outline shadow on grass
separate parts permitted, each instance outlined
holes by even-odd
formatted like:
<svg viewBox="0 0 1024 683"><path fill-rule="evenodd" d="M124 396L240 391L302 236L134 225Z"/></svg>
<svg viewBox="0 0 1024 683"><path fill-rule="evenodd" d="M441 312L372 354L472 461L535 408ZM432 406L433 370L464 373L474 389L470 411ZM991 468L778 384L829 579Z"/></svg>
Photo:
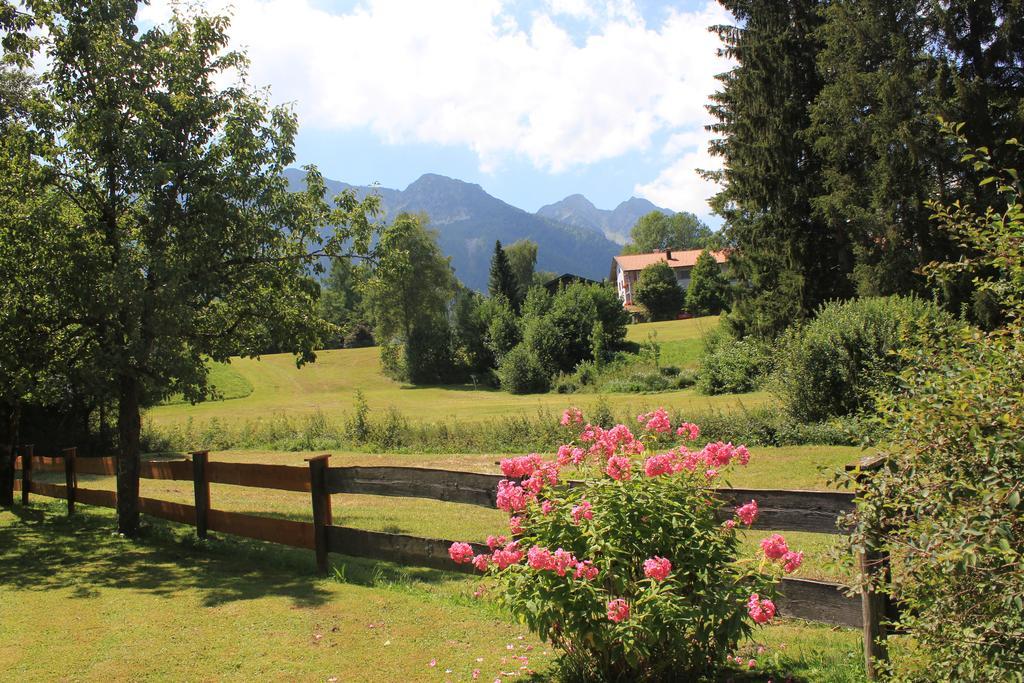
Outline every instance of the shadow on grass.
<svg viewBox="0 0 1024 683"><path fill-rule="evenodd" d="M287 568L279 562L263 563L253 550L237 553L236 543L206 542L184 538L168 524L156 523L144 525L139 540L130 540L113 533L113 516L84 508L68 519L57 504L41 504L29 509L16 504L11 513L18 518L0 526L0 586L24 590L72 589L74 597L92 597L104 588L121 588L170 597L186 592L198 592L204 605L211 606L268 596L287 596L298 606L317 606L326 602L331 595L317 584L311 553L302 563L295 552ZM223 545L231 552L221 552L217 545Z"/></svg>
<svg viewBox="0 0 1024 683"><path fill-rule="evenodd" d="M171 597L183 591L199 591L206 607L269 595L288 596L299 606L315 606L327 602L330 593L319 587L313 552L224 534L211 534L208 540L195 538L193 528L143 516L144 523L139 540L128 540L114 533L113 512L81 505L72 518L67 517L63 502L35 504L27 508L17 504L10 512L19 519L0 525L0 585L25 590L73 589L75 597L91 597L101 588L126 588ZM462 574L332 554L330 575L347 583L369 587L459 583L467 578ZM302 515L262 512L259 516L306 521Z"/></svg>

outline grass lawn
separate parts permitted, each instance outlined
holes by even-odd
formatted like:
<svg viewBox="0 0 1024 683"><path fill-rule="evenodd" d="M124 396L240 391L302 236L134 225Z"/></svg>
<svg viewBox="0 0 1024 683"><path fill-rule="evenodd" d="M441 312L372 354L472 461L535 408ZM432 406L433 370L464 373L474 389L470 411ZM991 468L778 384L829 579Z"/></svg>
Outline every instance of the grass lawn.
<svg viewBox="0 0 1024 683"><path fill-rule="evenodd" d="M691 370L696 369L703 347L703 337L718 325L719 315L691 319L630 325L627 329L627 339L638 343L652 339L660 345L660 362L662 366L674 366Z"/></svg>
<svg viewBox="0 0 1024 683"><path fill-rule="evenodd" d="M187 528L155 521L146 527L142 541L129 541L111 534L112 512L84 506L72 521L65 518L58 502L0 512L0 662L10 680L108 680L467 681L478 667L481 680L550 680L551 651L487 600L472 597L481 580L459 575L333 557L339 577L314 577L312 553L230 538L200 542L192 540ZM785 679L842 682L862 680L859 632L780 619L739 649L762 662L753 676L734 672L735 680Z"/></svg>
<svg viewBox="0 0 1024 683"><path fill-rule="evenodd" d="M594 394L560 395L555 393L517 396L499 390L457 386L412 387L387 378L381 373L378 348L360 348L319 352L317 362L298 369L291 354L275 354L256 359L236 359L217 373L231 383L221 391L226 395L244 391L243 380L251 387L251 392L239 398L190 405L186 403L156 406L147 412L146 419L158 426L182 423L191 418L203 423L214 418L222 422L235 423L283 414L302 416L321 411L332 420L351 411L356 389L362 390L371 408L379 412L392 405L408 418L417 421L456 418L463 422L473 422L510 413L532 413L540 409L557 412L572 404L586 409L602 397ZM765 391L739 395L703 396L690 389L649 395L625 394L604 394L614 410L640 411L658 406L689 412L725 411L758 407L772 399ZM662 364L692 366L699 351L701 334L715 324L716 318L693 319L629 326L628 338L643 341L651 331L656 331L658 342L664 342Z"/></svg>

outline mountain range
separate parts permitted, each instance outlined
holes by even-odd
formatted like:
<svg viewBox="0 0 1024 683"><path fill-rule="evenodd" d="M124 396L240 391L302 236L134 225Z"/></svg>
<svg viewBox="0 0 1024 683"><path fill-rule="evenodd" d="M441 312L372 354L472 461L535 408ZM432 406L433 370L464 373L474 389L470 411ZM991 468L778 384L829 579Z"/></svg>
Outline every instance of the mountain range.
<svg viewBox="0 0 1024 683"><path fill-rule="evenodd" d="M445 255L450 256L457 277L467 286L480 291L486 291L490 263L495 241L507 245L521 239L530 239L538 244L537 271L577 274L597 281L607 277L611 258L619 252L629 230L639 217L652 211L672 212L635 197L621 203L614 210L600 210L582 195L574 195L530 213L491 196L479 185L435 174L425 174L402 190L379 187L355 186L335 180L325 179L329 195L334 195L346 189L355 189L358 196L363 197L372 192L380 195L385 219L389 220L401 212L425 212L430 218L431 227L439 232L439 244ZM285 176L292 188L298 190L304 188L304 171L287 168Z"/></svg>

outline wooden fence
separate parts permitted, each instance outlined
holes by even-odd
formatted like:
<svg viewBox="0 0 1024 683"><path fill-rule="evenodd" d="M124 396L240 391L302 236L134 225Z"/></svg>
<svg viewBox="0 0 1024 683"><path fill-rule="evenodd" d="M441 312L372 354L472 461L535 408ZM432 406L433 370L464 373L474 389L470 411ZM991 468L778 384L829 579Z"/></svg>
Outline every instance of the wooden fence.
<svg viewBox="0 0 1024 683"><path fill-rule="evenodd" d="M194 505L189 505L148 498L139 498L140 511L155 517L195 526L201 539L211 530L315 551L319 571L327 572L329 552L451 571L473 572L472 566L453 564L447 553L452 541L357 529L332 525L331 494L358 494L422 498L494 508L499 475L409 467L329 467L329 454L307 459L308 467L210 461L207 451L199 451L184 460L141 463L141 478L194 482ZM874 661L885 656L883 621L888 609L882 596L869 593L850 598L841 584L783 577L776 604L782 615L864 630L868 675L874 678ZM853 510L853 493L757 489L719 489L721 520L732 518L736 506L756 498L760 512L753 528L843 534L837 523L841 515ZM116 475L115 458L78 458L74 448L65 449L58 457L33 456L30 446L21 448L21 477L15 484L27 506L31 494L67 499L69 515L79 503L116 508L116 492L78 487L78 474ZM211 506L210 483L310 493L312 523L286 520L218 510ZM65 485L36 482L34 472L64 472ZM861 570L870 570L885 562L885 558L860 557ZM476 553L489 551L485 545L471 543ZM869 470L875 463L863 462L857 466Z"/></svg>

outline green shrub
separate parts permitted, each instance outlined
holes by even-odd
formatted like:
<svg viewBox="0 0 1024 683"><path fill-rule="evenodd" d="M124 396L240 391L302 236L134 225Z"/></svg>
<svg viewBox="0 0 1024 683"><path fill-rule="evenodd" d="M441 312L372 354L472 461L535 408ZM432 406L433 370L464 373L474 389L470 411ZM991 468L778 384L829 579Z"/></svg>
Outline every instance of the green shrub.
<svg viewBox="0 0 1024 683"><path fill-rule="evenodd" d="M603 385L603 390L614 393L636 393L665 391L670 388L670 380L657 371L635 371L623 377L611 380Z"/></svg>
<svg viewBox="0 0 1024 683"><path fill-rule="evenodd" d="M370 440L371 426L368 419L369 413L369 408L362 390L356 390L353 411L353 412L346 421L345 426L345 433L346 437L356 444L362 445Z"/></svg>
<svg viewBox="0 0 1024 683"><path fill-rule="evenodd" d="M560 372L572 372L581 361L594 360L592 353L596 349L605 354L618 349L624 340L628 316L612 287L575 283L559 291L551 300L547 309L538 308L542 313L522 317L523 343L550 376Z"/></svg>
<svg viewBox="0 0 1024 683"><path fill-rule="evenodd" d="M751 337L741 340L734 337L724 326L720 325L705 338L705 348L700 360L700 367L697 379L697 387L700 392L707 395L750 392L758 388L764 377L770 371L772 359L770 343Z"/></svg>
<svg viewBox="0 0 1024 683"><path fill-rule="evenodd" d="M571 375L566 375L563 373L558 376L553 383L554 392L561 394L570 394L578 391L579 387Z"/></svg>
<svg viewBox="0 0 1024 683"><path fill-rule="evenodd" d="M781 339L772 384L787 410L800 420L811 422L873 409L875 394L891 392L897 385L895 374L903 366L897 351L909 344L919 344L956 334L960 324L933 304L920 299L893 296L886 298L867 298L844 302L831 302L822 306L814 320L802 328L789 330ZM913 333L918 329L928 331L927 335L918 339Z"/></svg>
<svg viewBox="0 0 1024 683"><path fill-rule="evenodd" d="M673 388L681 390L696 385L698 377L696 372L691 370L682 370L675 376L675 380L673 384Z"/></svg>
<svg viewBox="0 0 1024 683"><path fill-rule="evenodd" d="M541 393L548 391L550 384L549 377L534 354L524 345L518 345L507 353L502 359L497 371L502 389L513 394Z"/></svg>
<svg viewBox="0 0 1024 683"><path fill-rule="evenodd" d="M454 562L468 562L494 576L499 601L559 653L560 664L571 679L605 681L715 680L742 638L751 635L755 624L772 620L776 608L771 599L778 576L799 566L804 554L789 550L781 536L773 537L771 550L758 551L758 557L742 558L735 525L749 509L725 526L716 513L719 505L705 471L710 467L725 471L748 456L745 448L719 445L685 456L674 451L648 458L638 457L633 435L620 423L611 434L595 435L601 446L590 458L603 474L565 483L558 472L568 461L545 462L535 455L501 461L505 479L498 485L497 506L509 513L513 540L492 537L487 541L492 553L476 554L469 544L453 543L448 551ZM670 442L673 429L661 408L650 415L649 431L639 436L649 452ZM590 466L584 455L580 466Z"/></svg>

